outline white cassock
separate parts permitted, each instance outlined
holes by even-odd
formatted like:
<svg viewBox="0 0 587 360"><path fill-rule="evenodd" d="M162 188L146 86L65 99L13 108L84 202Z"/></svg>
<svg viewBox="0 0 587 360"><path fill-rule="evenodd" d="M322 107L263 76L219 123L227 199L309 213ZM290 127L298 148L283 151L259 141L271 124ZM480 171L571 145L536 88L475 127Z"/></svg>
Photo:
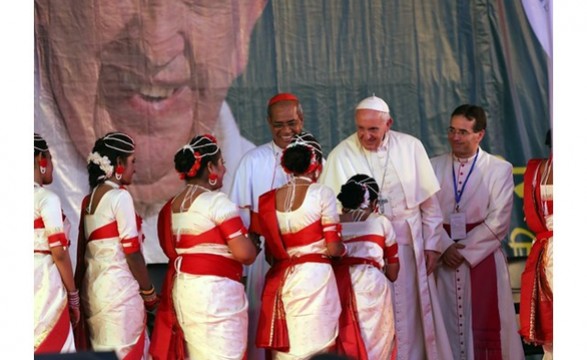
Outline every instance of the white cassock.
<svg viewBox="0 0 587 360"><path fill-rule="evenodd" d="M474 161L475 156L460 162L449 153L432 158L431 163L441 185L441 191L437 194L442 210L445 224L450 224L451 214L455 212L456 203L454 185L456 181L456 191L463 191L459 203L459 212L464 213L468 224L480 223L467 233L465 238L458 242L466 247L458 250L466 260L457 270L441 265L436 269L437 284L447 332L455 359L475 359L472 324L471 279L470 269L488 257L494 258L495 264L495 273L483 273L484 283L493 278L497 281L497 304L499 314L493 314L499 318L502 359L524 359L524 353L516 319L507 263L507 259L502 249L501 242L507 235L509 230L513 200L514 185L511 164L479 149L477 160ZM454 243L449 234L443 231L442 246L443 251Z"/></svg>
<svg viewBox="0 0 587 360"><path fill-rule="evenodd" d="M258 213L258 197L268 191L282 186L287 183L288 178L280 164L283 150L272 141L261 145L247 152L242 158L234 174L233 181L230 191L230 199L239 206L240 214L244 224L248 229L251 224L251 212ZM270 267L265 260L264 245L262 250L258 255L254 263L245 267L245 275L247 276L246 289L249 305L248 354L248 359L264 359L265 350L256 348L255 341L260 310L261 297L265 276Z"/></svg>
<svg viewBox="0 0 587 360"><path fill-rule="evenodd" d="M398 350L397 359L453 359L446 335L434 277L426 275L426 267L424 250L440 251L440 242L442 218L435 194L439 189L439 185L431 166L426 152L421 142L411 135L389 130L377 151L367 151L362 148L356 133L352 134L333 149L329 156L319 181L329 186L337 193L350 177L357 174L365 174L375 178L380 188L380 209L391 221L395 230L399 247L400 268L398 279L393 284L393 307Z"/></svg>
<svg viewBox="0 0 587 360"><path fill-rule="evenodd" d="M54 171L53 182L50 187L62 200L63 211L72 224L70 255L75 269L76 263L78 228L81 204L84 196L89 193L88 177L85 158L78 153L52 98L51 91L42 87L37 69L35 69L35 107L34 130L46 140L50 147L53 158ZM224 177L222 191L227 192L232 181L232 177L240 159L245 152L254 148L254 144L241 136L233 115L227 103L223 101L213 134L219 142L227 171ZM160 248L157 233L157 219L164 202L145 205L135 202L136 211L143 219L142 230L145 236L145 241L143 245L143 254L147 263L167 263L168 259ZM132 192L132 184L128 187ZM170 164L174 163L171 157ZM175 171L172 166L170 171Z"/></svg>

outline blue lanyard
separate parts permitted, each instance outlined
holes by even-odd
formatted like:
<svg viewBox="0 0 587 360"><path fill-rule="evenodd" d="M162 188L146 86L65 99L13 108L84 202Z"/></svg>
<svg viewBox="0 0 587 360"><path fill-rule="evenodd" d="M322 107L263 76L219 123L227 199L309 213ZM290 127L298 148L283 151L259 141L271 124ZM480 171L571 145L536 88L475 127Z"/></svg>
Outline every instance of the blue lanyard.
<svg viewBox="0 0 587 360"><path fill-rule="evenodd" d="M479 149L478 149L475 156L471 167L466 177L460 192L460 194L457 190L456 176L454 168L454 161L452 167L453 183L453 187L455 196L456 210L458 213L459 209L459 203L460 201L466 185L473 170L476 163L479 151Z"/></svg>

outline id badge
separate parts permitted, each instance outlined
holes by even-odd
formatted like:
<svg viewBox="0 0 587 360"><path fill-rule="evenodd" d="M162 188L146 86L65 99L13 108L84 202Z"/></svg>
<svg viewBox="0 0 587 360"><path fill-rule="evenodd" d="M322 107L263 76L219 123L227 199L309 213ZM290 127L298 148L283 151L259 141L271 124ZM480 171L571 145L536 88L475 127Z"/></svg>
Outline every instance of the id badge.
<svg viewBox="0 0 587 360"><path fill-rule="evenodd" d="M454 240L458 240L466 238L466 218L465 213L453 213L450 215L451 239Z"/></svg>

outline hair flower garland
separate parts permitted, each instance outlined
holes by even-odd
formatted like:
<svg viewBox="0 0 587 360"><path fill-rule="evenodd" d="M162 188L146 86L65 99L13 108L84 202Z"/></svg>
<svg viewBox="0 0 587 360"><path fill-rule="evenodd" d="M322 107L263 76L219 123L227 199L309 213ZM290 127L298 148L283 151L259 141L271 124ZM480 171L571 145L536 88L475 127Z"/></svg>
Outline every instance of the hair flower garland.
<svg viewBox="0 0 587 360"><path fill-rule="evenodd" d="M87 159L87 164L93 163L99 166L99 167L105 174L105 178L110 178L112 176L114 169L108 157L104 156L102 156L97 152L94 152L90 153Z"/></svg>

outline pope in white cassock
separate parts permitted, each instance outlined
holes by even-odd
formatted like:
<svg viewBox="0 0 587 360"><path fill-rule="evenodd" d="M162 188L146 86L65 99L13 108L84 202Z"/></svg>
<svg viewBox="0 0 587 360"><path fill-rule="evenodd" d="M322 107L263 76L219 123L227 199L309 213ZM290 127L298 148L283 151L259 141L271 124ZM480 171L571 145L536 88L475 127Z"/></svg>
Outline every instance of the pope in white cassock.
<svg viewBox="0 0 587 360"><path fill-rule="evenodd" d="M397 359L452 359L438 300L438 295L432 272L440 255L442 215L435 195L440 188L423 145L419 140L410 135L390 130L393 120L390 115L388 105L380 98L373 96L360 101L355 110L355 122L357 131L344 140L331 151L319 181L329 186L338 193L348 178L359 173L368 174L376 180L380 188L379 211L390 219L397 235L398 249L401 267L398 278L393 285L393 307L396 331Z"/></svg>
<svg viewBox="0 0 587 360"><path fill-rule="evenodd" d="M267 119L273 140L248 151L242 158L236 170L230 193L230 199L239 206L244 225L249 229L249 236L256 242L261 241L258 214L258 202L259 196L268 191L283 186L289 180L281 165L281 159L284 148L290 144L294 134L298 134L302 131L304 121L302 107L297 97L289 93L278 93L268 101L268 115ZM264 250L261 250L254 263L246 268L246 289L249 305L248 359L264 359L265 350L254 347L261 303L261 297L265 275L270 267L265 258Z"/></svg>
<svg viewBox="0 0 587 360"><path fill-rule="evenodd" d="M514 188L512 164L482 150L479 145L485 134L486 115L482 107L467 104L457 107L452 113L447 137L453 151L430 159L441 186L441 191L437 194L443 214L444 226L442 245L443 254L436 272L439 295L447 332L455 359L477 359L482 354L490 359L525 359L517 324L506 257L502 249L501 242L508 234L513 204L513 192Z"/></svg>

